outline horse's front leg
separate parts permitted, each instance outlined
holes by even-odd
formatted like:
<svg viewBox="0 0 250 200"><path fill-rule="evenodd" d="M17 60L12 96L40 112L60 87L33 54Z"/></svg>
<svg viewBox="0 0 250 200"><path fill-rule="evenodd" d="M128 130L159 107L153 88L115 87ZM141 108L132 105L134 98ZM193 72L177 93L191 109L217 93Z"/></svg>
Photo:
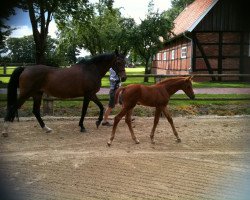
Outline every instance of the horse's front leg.
<svg viewBox="0 0 250 200"><path fill-rule="evenodd" d="M97 119L96 123L97 129L101 123L102 119L103 121L104 108L102 104L96 95L96 93L91 99L99 108L100 110L98 120Z"/></svg>
<svg viewBox="0 0 250 200"><path fill-rule="evenodd" d="M111 145L114 139L116 130L117 128L117 126L120 121L127 112L127 108L126 110L123 106L123 108L120 112L120 113L115 116L114 121L114 122L111 135L110 140L107 142L108 146L112 146Z"/></svg>
<svg viewBox="0 0 250 200"><path fill-rule="evenodd" d="M154 120L154 124L152 129L151 132L150 136L151 140L151 143L154 144L155 144L154 137L155 130L157 125L159 121L160 115L162 111L162 108L156 108Z"/></svg>
<svg viewBox="0 0 250 200"><path fill-rule="evenodd" d="M166 107L164 110L163 108L163 112L164 114L171 126L174 134L177 139L177 142L181 142L181 139L179 137L174 125L173 120L170 114L167 109Z"/></svg>
<svg viewBox="0 0 250 200"><path fill-rule="evenodd" d="M88 97L84 97L81 116L79 123L80 128L80 132L85 132L86 130L84 126L83 127L83 123L87 110L90 100Z"/></svg>

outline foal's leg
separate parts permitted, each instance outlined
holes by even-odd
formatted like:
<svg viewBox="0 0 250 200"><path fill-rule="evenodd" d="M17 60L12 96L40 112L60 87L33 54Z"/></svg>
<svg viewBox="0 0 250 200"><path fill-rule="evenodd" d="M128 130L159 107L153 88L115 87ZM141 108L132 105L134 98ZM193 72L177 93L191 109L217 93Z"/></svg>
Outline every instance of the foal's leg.
<svg viewBox="0 0 250 200"><path fill-rule="evenodd" d="M174 134L177 139L177 142L181 142L181 139L180 139L173 123L173 120L168 110L167 109L166 107L164 110L163 108L163 112L164 114L171 126Z"/></svg>
<svg viewBox="0 0 250 200"><path fill-rule="evenodd" d="M120 113L115 116L114 121L113 127L110 139L107 143L109 147L111 145L113 140L115 136L116 129L118 124L123 117L124 116L126 115L128 109L127 109L123 107L123 108L120 112Z"/></svg>
<svg viewBox="0 0 250 200"><path fill-rule="evenodd" d="M96 122L96 123L97 129L101 123L101 122L103 119L104 108L102 104L98 98L97 99L96 93L92 98L91 100L99 107L100 111L98 119Z"/></svg>
<svg viewBox="0 0 250 200"><path fill-rule="evenodd" d="M33 111L32 111L40 125L43 130L47 133L48 133L52 131L52 129L51 129L45 125L45 124L41 117L40 113L40 109L42 98L43 93L42 92L38 92L37 94L33 96Z"/></svg>
<svg viewBox="0 0 250 200"><path fill-rule="evenodd" d="M163 109L162 108L158 108L156 107L154 120L154 124L152 129L151 132L150 136L151 140L151 143L154 144L155 144L154 137L155 130L157 125L159 121L160 115Z"/></svg>
<svg viewBox="0 0 250 200"><path fill-rule="evenodd" d="M138 139L136 137L132 128L132 126L131 121L132 123L131 117L133 109L132 109L128 111L125 118L125 122L126 122L129 128L131 135L132 139L134 140L136 144L139 144L140 143Z"/></svg>
<svg viewBox="0 0 250 200"><path fill-rule="evenodd" d="M90 100L88 97L84 97L81 116L79 123L80 129L81 132L85 132L86 130L84 126L83 127L83 123L86 113Z"/></svg>

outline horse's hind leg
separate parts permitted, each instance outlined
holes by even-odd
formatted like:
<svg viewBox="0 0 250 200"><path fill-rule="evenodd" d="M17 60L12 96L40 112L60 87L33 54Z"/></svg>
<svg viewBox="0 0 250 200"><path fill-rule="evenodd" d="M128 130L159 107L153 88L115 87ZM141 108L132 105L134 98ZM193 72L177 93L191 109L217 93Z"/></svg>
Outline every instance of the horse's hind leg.
<svg viewBox="0 0 250 200"><path fill-rule="evenodd" d="M7 110L7 113L5 117L4 122L2 134L3 137L8 137L9 122L13 122L18 110L24 103L28 97L20 96L17 100L17 102L9 107ZM18 119L19 121L19 118Z"/></svg>
<svg viewBox="0 0 250 200"><path fill-rule="evenodd" d="M125 118L125 122L126 122L129 128L131 135L132 139L134 140L136 144L139 144L140 143L138 139L137 139L135 135L132 127L132 123L130 122L132 122L131 117L133 109L132 109L128 111Z"/></svg>
<svg viewBox="0 0 250 200"><path fill-rule="evenodd" d="M167 109L166 107L164 110L163 108L163 112L164 114L171 126L174 134L177 139L177 142L181 142L181 139L179 137L174 125L173 120L170 114Z"/></svg>
<svg viewBox="0 0 250 200"><path fill-rule="evenodd" d="M37 94L33 96L33 114L34 114L42 129L47 133L51 132L53 130L51 129L45 125L45 124L41 117L40 113L40 109L42 98L43 93L42 92L38 92Z"/></svg>
<svg viewBox="0 0 250 200"><path fill-rule="evenodd" d="M152 129L151 132L150 136L151 140L151 143L154 144L155 144L154 137L155 130L157 125L159 121L160 115L162 111L162 108L156 108L154 120L154 124Z"/></svg>
<svg viewBox="0 0 250 200"><path fill-rule="evenodd" d="M79 123L80 128L80 132L85 132L86 130L84 126L83 127L83 123L87 110L90 100L88 97L84 97L81 116Z"/></svg>

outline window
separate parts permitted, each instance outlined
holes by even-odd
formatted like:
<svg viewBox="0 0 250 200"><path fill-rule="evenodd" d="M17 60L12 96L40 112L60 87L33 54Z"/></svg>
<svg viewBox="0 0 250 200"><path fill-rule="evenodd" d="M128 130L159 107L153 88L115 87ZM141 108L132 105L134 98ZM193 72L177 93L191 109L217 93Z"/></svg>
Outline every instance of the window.
<svg viewBox="0 0 250 200"><path fill-rule="evenodd" d="M167 60L167 52L164 52L163 55L163 60Z"/></svg>
<svg viewBox="0 0 250 200"><path fill-rule="evenodd" d="M174 60L175 58L175 50L172 50L171 53L171 60Z"/></svg>
<svg viewBox="0 0 250 200"><path fill-rule="evenodd" d="M157 60L161 60L161 54L159 53L157 53Z"/></svg>
<svg viewBox="0 0 250 200"><path fill-rule="evenodd" d="M181 50L181 58L187 58L187 47L182 47Z"/></svg>

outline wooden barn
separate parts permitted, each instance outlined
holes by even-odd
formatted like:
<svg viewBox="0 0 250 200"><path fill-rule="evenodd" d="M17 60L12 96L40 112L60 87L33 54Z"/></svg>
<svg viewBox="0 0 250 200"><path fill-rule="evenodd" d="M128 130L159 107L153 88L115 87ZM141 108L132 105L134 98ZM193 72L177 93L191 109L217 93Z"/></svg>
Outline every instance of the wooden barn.
<svg viewBox="0 0 250 200"><path fill-rule="evenodd" d="M206 73L215 74L229 74L250 73L250 14L247 1L243 0L195 0L193 3L186 7L174 21L173 37L165 43L165 47L154 56L152 66L152 73L159 74L202 74ZM240 78L233 78L237 80Z"/></svg>

